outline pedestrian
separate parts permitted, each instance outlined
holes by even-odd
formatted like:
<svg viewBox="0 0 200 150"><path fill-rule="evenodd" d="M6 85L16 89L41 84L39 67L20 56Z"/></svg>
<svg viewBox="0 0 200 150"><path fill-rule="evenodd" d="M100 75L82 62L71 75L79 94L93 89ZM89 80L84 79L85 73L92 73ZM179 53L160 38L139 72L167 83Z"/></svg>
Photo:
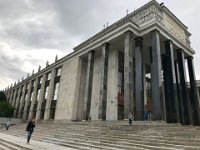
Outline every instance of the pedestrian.
<svg viewBox="0 0 200 150"><path fill-rule="evenodd" d="M148 120L149 112L146 110L145 109L144 116L144 120L147 121Z"/></svg>
<svg viewBox="0 0 200 150"><path fill-rule="evenodd" d="M8 130L10 126L11 122L11 120L8 120L6 124L6 130Z"/></svg>
<svg viewBox="0 0 200 150"><path fill-rule="evenodd" d="M26 131L28 132L27 137L27 143L28 145L31 138L31 136L34 130L35 126L35 121L33 118L30 122L29 120L28 126L27 124Z"/></svg>
<svg viewBox="0 0 200 150"><path fill-rule="evenodd" d="M128 116L129 121L129 125L132 125L133 117L132 113L130 112Z"/></svg>
<svg viewBox="0 0 200 150"><path fill-rule="evenodd" d="M88 121L91 121L91 114L89 114Z"/></svg>

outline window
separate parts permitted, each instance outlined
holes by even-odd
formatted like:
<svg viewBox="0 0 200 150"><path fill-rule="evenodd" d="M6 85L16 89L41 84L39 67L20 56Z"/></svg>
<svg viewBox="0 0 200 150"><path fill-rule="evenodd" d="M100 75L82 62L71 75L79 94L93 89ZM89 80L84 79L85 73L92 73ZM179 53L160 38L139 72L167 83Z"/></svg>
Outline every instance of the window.
<svg viewBox="0 0 200 150"><path fill-rule="evenodd" d="M122 94L123 90L122 87L123 89L123 73L122 72L118 72L118 94Z"/></svg>
<svg viewBox="0 0 200 150"><path fill-rule="evenodd" d="M35 80L33 80L32 83L32 87L36 86L35 85Z"/></svg>
<svg viewBox="0 0 200 150"><path fill-rule="evenodd" d="M19 103L20 102L22 101L22 96L21 95Z"/></svg>
<svg viewBox="0 0 200 150"><path fill-rule="evenodd" d="M47 76L47 80L50 80L51 76L51 73L48 73Z"/></svg>
<svg viewBox="0 0 200 150"><path fill-rule="evenodd" d="M22 89L23 92L25 90L25 86L23 86Z"/></svg>
<svg viewBox="0 0 200 150"><path fill-rule="evenodd" d="M26 85L27 91L29 88L29 83L27 83L27 87Z"/></svg>
<svg viewBox="0 0 200 150"><path fill-rule="evenodd" d="M30 101L32 101L33 97L33 93L32 91Z"/></svg>
<svg viewBox="0 0 200 150"><path fill-rule="evenodd" d="M54 93L53 100L57 100L58 92L59 83L56 83L54 87Z"/></svg>
<svg viewBox="0 0 200 150"><path fill-rule="evenodd" d="M39 99L40 93L41 90L39 89L37 93L37 97L36 101L40 100Z"/></svg>
<svg viewBox="0 0 200 150"><path fill-rule="evenodd" d="M61 74L61 68L58 68L56 71L56 76L60 76Z"/></svg>
<svg viewBox="0 0 200 150"><path fill-rule="evenodd" d="M27 93L25 96L25 102L27 99Z"/></svg>
<svg viewBox="0 0 200 150"><path fill-rule="evenodd" d="M39 84L42 84L42 79L44 78L40 77L39 80Z"/></svg>
<svg viewBox="0 0 200 150"><path fill-rule="evenodd" d="M49 87L48 85L45 90L45 99L47 99L48 95L48 91Z"/></svg>

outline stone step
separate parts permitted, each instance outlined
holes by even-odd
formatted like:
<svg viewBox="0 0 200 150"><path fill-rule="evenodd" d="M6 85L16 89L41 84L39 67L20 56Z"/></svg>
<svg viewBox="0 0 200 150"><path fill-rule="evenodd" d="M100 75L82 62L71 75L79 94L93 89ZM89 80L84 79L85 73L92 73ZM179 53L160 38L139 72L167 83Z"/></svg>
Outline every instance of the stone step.
<svg viewBox="0 0 200 150"><path fill-rule="evenodd" d="M127 139L132 138L130 139L134 138L132 137L133 135L135 139L136 138L140 137L139 138L140 141L141 139L142 138L146 138L141 136L143 135L137 134L131 134L131 137L129 134L129 136L125 135L124 136L121 134L117 135L119 136L113 135L108 135L108 137L118 138L120 138L118 137ZM167 137L160 137L160 140L159 137L154 136L149 136L148 135L149 139L153 139L154 141L158 140L163 141L163 142L170 141L170 139L167 139ZM192 140L188 141L188 139L184 139L184 141L182 141L182 144L186 142L187 144L191 143L192 144L197 144L199 145L198 143L200 142L198 141L195 142L199 142L197 143L190 141ZM55 136L57 136L55 135L59 136L59 131L58 133L54 134L56 133L48 133L48 135L52 135L51 134ZM66 136L73 135L72 133L64 133L63 136L66 134ZM95 134L93 135L96 136L103 136L100 134L101 135ZM81 136L83 134L78 133L80 134L77 134L77 136ZM89 134L91 138L91 136L93 134ZM102 135L105 137L106 137L106 135ZM169 138L173 138L171 137L169 137ZM83 135L86 136L88 135ZM41 132L40 134L42 134ZM178 140L177 142L179 142Z"/></svg>
<svg viewBox="0 0 200 150"><path fill-rule="evenodd" d="M150 145L152 141L154 142L160 142L162 144L169 145L173 146L174 144L178 144L178 141L174 143L170 143L170 141L165 140L155 139L147 138L148 140L150 139L151 141L150 142L148 141L144 141L147 143L149 142ZM128 138L126 137L124 138L128 141L129 140L129 142L132 142L132 139L136 140L134 141L138 140L139 142L143 142L141 139L143 138L138 136L138 135L132 135L135 136L135 137L130 140ZM36 133L33 135L39 136L51 137L51 135L47 134L48 135L43 134L45 135L42 134L41 136L41 133L38 135ZM107 140L116 140L114 139L118 140L119 138L120 137L112 138L113 136L112 137L108 136L107 138L110 138ZM68 137L70 133L66 134L68 135L62 134L62 136L66 136ZM96 137L91 136L87 138L93 138L93 139ZM189 146L188 147L192 148L192 147L195 148L194 146ZM179 145L184 144L183 142L181 143L179 143ZM197 142L196 145L199 145ZM78 137L80 136L78 133ZM106 138L106 136L103 137ZM99 138L96 139L99 140ZM55 133L54 136L56 135ZM184 146L185 147L186 147L188 146ZM188 144L187 142L186 144Z"/></svg>
<svg viewBox="0 0 200 150"><path fill-rule="evenodd" d="M185 148L196 148L196 147L176 145L172 144L165 143L161 142L161 143L152 144L152 142L150 141L142 141L141 139L135 140L137 139L128 140L130 141L117 139L114 140L118 140L118 143L112 142L108 142L110 141L114 141L113 139L103 140L98 138L97 137L95 141L94 141L94 137L90 137L86 139L86 137L85 136L83 141L83 139L80 141L84 142L86 141L88 143L99 144L98 142L100 141L102 142L101 145L105 145L106 144L110 146L114 146L112 145L114 144L118 146L123 145L130 145L130 149L132 146L139 145L141 147L143 146L145 149L146 147L156 149L155 147L158 147L158 149L162 148L162 150L165 146L165 149L169 149L174 148L178 149ZM48 135L42 135L40 134L41 137L46 138L50 141L52 138L54 142L56 141L60 141L62 140L55 139L57 138L48 137ZM70 139L73 142L77 143L80 142L76 139L78 138L69 138L68 136L64 139L69 141ZM67 141L62 141L63 142L65 143ZM171 148L166 148L166 147L170 147ZM38 137L37 134L36 137ZM96 140L97 143L95 143ZM90 140L91 139L93 140ZM88 142L89 141L91 142Z"/></svg>
<svg viewBox="0 0 200 150"><path fill-rule="evenodd" d="M64 150L68 149L69 150L75 150L75 148L73 148L67 147L67 148L63 146L57 145L50 143L42 142L32 139L29 144L26 143L26 139L24 138L14 136L1 133L0 134L0 141L3 140L5 140L7 142L23 147L23 149L21 147L22 150L25 149L28 150L56 150L54 149Z"/></svg>
<svg viewBox="0 0 200 150"><path fill-rule="evenodd" d="M0 145L4 146L5 149L14 150L21 150L17 147L16 147L9 143L2 140L0 141Z"/></svg>
<svg viewBox="0 0 200 150"><path fill-rule="evenodd" d="M82 123L50 124L37 124L32 139L35 140L39 140L46 143L50 143L76 149L96 149L115 150L125 149L129 150L136 149L143 149L141 150L149 149L153 150L164 149L168 150L177 149L181 150L184 149L200 149L200 140L198 137L200 136L199 127L186 126L182 126L174 124L173 125L159 124L149 124L149 122L134 122L133 126L126 125L125 122L116 123L116 124L101 122L95 123L93 122L89 123L86 122ZM1 131L7 134L10 134L26 139L25 134L27 134L25 130L27 124L22 124L20 125L14 126L8 131Z"/></svg>
<svg viewBox="0 0 200 150"><path fill-rule="evenodd" d="M1 144L1 141L0 143L0 150L8 150L8 147Z"/></svg>

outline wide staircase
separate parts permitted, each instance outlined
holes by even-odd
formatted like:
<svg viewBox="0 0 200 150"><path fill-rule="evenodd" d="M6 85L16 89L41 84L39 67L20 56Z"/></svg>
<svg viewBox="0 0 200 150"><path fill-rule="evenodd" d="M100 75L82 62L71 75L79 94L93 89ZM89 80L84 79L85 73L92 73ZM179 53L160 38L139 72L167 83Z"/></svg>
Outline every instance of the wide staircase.
<svg viewBox="0 0 200 150"><path fill-rule="evenodd" d="M148 122L138 121L134 122L132 126L128 125L127 121L118 121L114 122L104 121L98 121L96 122L78 122L60 123L56 123L36 124L36 127L31 139L30 144L26 144L26 124L20 124L13 126L12 125L8 131L4 129L0 129L0 149L23 150L29 150L33 149L38 150L48 150L52 149L59 150L69 149L92 150L90 149L98 150L100 149L105 150L187 150L200 149L200 127L190 126L182 126L178 124L167 124L163 122Z"/></svg>

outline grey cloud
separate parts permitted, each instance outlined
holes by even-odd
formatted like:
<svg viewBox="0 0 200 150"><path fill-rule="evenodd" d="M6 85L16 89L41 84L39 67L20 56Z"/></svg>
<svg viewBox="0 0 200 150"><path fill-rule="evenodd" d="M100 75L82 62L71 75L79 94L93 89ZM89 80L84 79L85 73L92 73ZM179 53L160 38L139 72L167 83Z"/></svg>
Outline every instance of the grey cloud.
<svg viewBox="0 0 200 150"><path fill-rule="evenodd" d="M18 52L21 51L27 51L34 49L38 55L43 48L53 52L54 49L67 54L73 50L71 49L81 42L92 36L103 29L103 25L107 22L111 24L126 15L126 8L130 12L148 2L150 0L128 0L124 1L120 0L67 0L43 0L39 1L33 0L0 0L0 41L9 45L9 47ZM200 62L199 41L200 35L197 31L199 30L200 23L197 18L199 18L198 7L199 2L192 0L187 3L183 3L178 0L169 1L167 0L158 0L158 2L164 1L166 6L187 26L189 27L189 31L193 34L191 38L192 46L197 52L194 57L196 70ZM27 55L23 59L18 56L11 58L10 56L0 53L0 60L1 66L0 71L5 73L0 76L8 76L14 80L26 75L27 73L22 70L21 65L26 62L32 63L34 68L36 64L44 63L47 60L38 60L38 58L27 53ZM200 78L200 73L197 69L197 77Z"/></svg>
<svg viewBox="0 0 200 150"><path fill-rule="evenodd" d="M25 72L20 68L23 63L23 61L16 57L12 58L12 59L8 56L1 54L0 57L0 62L1 66L2 66L4 67L0 67L1 76L5 76L16 79L17 78L18 78L24 75L25 74L27 73Z"/></svg>

